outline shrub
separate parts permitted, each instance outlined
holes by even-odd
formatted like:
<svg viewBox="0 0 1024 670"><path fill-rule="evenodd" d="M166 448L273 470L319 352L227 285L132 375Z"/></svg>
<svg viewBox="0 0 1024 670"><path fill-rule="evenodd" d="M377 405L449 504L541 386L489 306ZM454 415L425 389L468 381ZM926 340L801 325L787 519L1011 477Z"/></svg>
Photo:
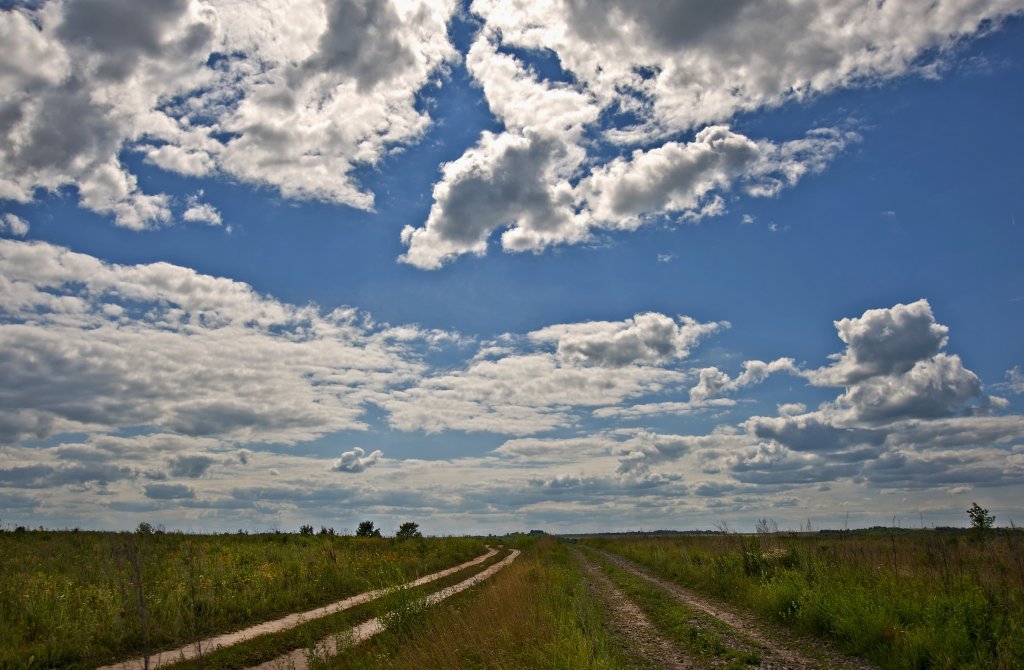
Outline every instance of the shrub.
<svg viewBox="0 0 1024 670"><path fill-rule="evenodd" d="M360 522L355 534L358 537L373 537L380 538L381 534L380 530L375 527L372 521L367 520Z"/></svg>
<svg viewBox="0 0 1024 670"><path fill-rule="evenodd" d="M395 536L398 539L409 539L422 537L422 533L418 530L418 524L411 522L404 522L398 529Z"/></svg>

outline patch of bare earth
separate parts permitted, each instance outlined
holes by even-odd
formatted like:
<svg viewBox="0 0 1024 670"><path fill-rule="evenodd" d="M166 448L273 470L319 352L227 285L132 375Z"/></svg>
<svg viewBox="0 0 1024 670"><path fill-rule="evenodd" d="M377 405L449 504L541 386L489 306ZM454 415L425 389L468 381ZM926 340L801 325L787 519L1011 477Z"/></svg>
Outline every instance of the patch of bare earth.
<svg viewBox="0 0 1024 670"><path fill-rule="evenodd" d="M852 658L820 641L796 637L782 630L767 631L762 623L758 622L750 615L719 603L713 602L673 582L654 575L626 558L610 552L595 550L611 563L670 593L687 607L714 618L761 647L758 651L762 658L758 667L764 670L803 670L816 669L859 670L875 670L875 666L862 659Z"/></svg>
<svg viewBox="0 0 1024 670"><path fill-rule="evenodd" d="M612 629L627 655L641 660L643 664L638 668L665 668L675 670L690 670L698 667L688 656L670 641L659 634L652 622L626 594L614 584L606 574L579 552L574 552L586 575L588 587L602 602L610 615Z"/></svg>

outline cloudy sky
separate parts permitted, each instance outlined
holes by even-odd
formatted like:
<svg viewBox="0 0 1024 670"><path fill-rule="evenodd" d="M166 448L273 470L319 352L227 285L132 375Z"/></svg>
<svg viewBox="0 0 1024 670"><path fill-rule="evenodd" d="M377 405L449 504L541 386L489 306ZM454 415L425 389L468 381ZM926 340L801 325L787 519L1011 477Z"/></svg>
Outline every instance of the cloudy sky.
<svg viewBox="0 0 1024 670"><path fill-rule="evenodd" d="M123 529L143 521L192 530L295 528L302 522L350 529L367 517L387 530L412 518L428 533L492 532L539 527L559 531L748 527L762 515L790 528L964 523L972 500L990 508L999 523L1024 523L1024 133L1024 0L752 0L637 2L626 0L4 0L0 2L0 476L0 524Z"/></svg>

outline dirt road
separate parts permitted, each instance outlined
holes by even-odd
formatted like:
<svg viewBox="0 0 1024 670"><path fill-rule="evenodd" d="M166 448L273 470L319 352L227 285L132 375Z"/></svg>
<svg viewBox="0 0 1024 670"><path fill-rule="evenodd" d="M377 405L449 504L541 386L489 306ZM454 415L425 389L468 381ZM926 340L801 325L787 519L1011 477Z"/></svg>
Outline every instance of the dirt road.
<svg viewBox="0 0 1024 670"><path fill-rule="evenodd" d="M177 649L162 651L150 655L148 667L152 670L184 660L196 658L217 648L230 646L261 635L289 630L302 623L328 616L374 600L386 594L389 589L378 589L353 596L331 604L259 624L237 631L220 635L186 645ZM467 562L419 578L398 588L414 588L437 580L469 567L480 564L497 554L498 550L487 546L487 552ZM96 669L99 670L144 670L146 663L145 657L138 657Z"/></svg>
<svg viewBox="0 0 1024 670"><path fill-rule="evenodd" d="M732 643L755 648L762 661L755 667L767 670L807 670L820 668L850 670L874 670L874 666L861 659L852 658L818 641L795 637L784 630L769 630L752 616L736 609L710 600L663 578L654 575L635 563L619 555L594 549L587 549L594 555L668 593L686 607L719 622L734 633ZM708 667L707 662L688 666L679 666L677 658L670 653L661 657L656 667L670 668L685 667ZM629 614L630 608L624 605L618 607L618 616L633 616L633 625L642 630L651 624ZM600 569L581 552L581 558L590 571ZM658 641L651 648L656 650L665 643Z"/></svg>
<svg viewBox="0 0 1024 670"><path fill-rule="evenodd" d="M346 632L328 637L318 642L314 647L314 655L321 658L336 655L347 646L359 643L381 632L385 628L380 618L376 617L354 627ZM429 595L425 599L427 605L433 605L455 594L472 587L489 578L508 565L520 554L519 550L512 550L509 555L497 563L457 584L447 587ZM248 669L249 670L308 670L310 666L310 651L306 649L298 649L270 661Z"/></svg>

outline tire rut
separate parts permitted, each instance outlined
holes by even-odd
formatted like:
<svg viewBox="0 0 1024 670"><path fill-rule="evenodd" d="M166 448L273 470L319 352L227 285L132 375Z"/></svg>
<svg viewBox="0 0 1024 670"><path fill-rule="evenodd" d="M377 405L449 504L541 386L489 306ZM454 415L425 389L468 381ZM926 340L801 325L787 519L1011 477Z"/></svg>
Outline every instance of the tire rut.
<svg viewBox="0 0 1024 670"><path fill-rule="evenodd" d="M641 667L664 668L668 670L694 670L698 667L691 658L658 632L652 622L628 596L597 566L578 551L573 551L585 572L589 586L606 606L611 615L612 627L629 655L639 658L650 665Z"/></svg>
<svg viewBox="0 0 1024 670"><path fill-rule="evenodd" d="M671 594L686 606L703 613L721 622L762 647L760 651L762 660L758 667L764 670L809 670L823 668L841 670L876 670L875 666L862 659L849 657L820 641L800 638L799 643L801 647L813 649L813 658L787 644L780 644L779 637L789 642L797 640L791 634L779 632L769 636L760 624L756 623L753 617L711 601L675 583L655 575L625 557L606 551L590 548L612 564L639 577Z"/></svg>

